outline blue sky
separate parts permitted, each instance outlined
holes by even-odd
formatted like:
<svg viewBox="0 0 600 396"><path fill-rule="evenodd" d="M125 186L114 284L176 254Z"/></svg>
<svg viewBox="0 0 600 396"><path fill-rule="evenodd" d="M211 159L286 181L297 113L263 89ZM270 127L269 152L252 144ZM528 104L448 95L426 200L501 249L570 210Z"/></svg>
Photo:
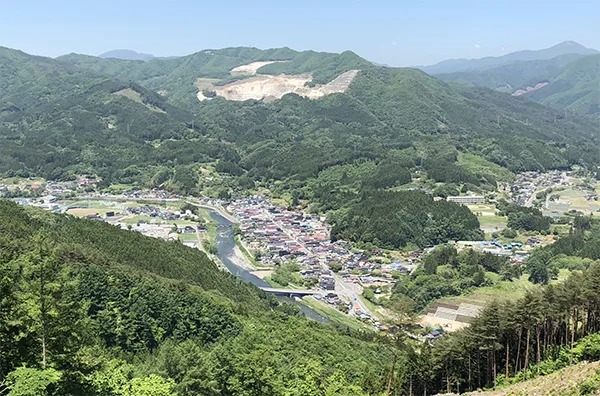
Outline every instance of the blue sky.
<svg viewBox="0 0 600 396"><path fill-rule="evenodd" d="M474 58L499 55L517 50L545 48L566 40L574 40L586 46L600 49L600 1L596 0L503 0L392 1L334 0L279 1L125 0L70 1L64 0L0 0L0 45L39 55L54 56L72 52L96 55L112 49L127 48L160 56L183 55L204 49L237 46L268 48L287 46L299 50L310 49L335 52L351 50L370 60L395 66L430 64L448 58Z"/></svg>

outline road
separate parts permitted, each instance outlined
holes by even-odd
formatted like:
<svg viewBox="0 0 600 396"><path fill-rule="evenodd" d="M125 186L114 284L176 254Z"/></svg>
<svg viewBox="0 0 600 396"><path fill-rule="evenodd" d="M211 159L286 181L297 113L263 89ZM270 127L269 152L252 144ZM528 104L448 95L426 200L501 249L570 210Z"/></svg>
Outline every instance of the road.
<svg viewBox="0 0 600 396"><path fill-rule="evenodd" d="M344 296L352 302L353 306L358 305L363 312L373 317L373 314L365 304L363 304L359 297L362 293L362 287L354 283L347 282L339 275L335 274L335 282L336 280L335 290L338 295Z"/></svg>
<svg viewBox="0 0 600 396"><path fill-rule="evenodd" d="M335 283L335 291L340 297L344 297L354 305L358 304L363 312L373 317L374 315L372 311L370 311L368 307L362 303L358 297L362 294L362 287L356 283L348 282L338 275L334 273ZM264 212L272 222L281 228L286 235L297 243L305 254L310 257L317 257L307 246L300 241L296 235L286 228L286 227L283 223L276 220L266 209ZM319 259L322 269L329 271L330 269L328 265Z"/></svg>

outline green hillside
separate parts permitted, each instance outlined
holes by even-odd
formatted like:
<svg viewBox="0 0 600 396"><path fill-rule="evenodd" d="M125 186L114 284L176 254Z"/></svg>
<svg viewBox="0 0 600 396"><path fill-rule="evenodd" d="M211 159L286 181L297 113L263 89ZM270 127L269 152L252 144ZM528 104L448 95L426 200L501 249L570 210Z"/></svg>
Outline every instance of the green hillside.
<svg viewBox="0 0 600 396"><path fill-rule="evenodd" d="M96 222L24 209L6 201L0 201L0 382L0 392L9 394L98 395L305 395L306 389L315 389L315 395L324 395L326 389L350 389L353 395L379 394L384 388L385 368L391 357L389 348L375 342L370 335L352 334L295 315L293 306L281 305L258 290L221 271L201 252L174 242L165 242Z"/></svg>
<svg viewBox="0 0 600 396"><path fill-rule="evenodd" d="M531 93L527 95L530 99L535 100L547 105L563 108L567 108L583 114L598 116L600 112L600 55L592 55L575 61L566 66L563 70L551 79L551 83L547 87Z"/></svg>
<svg viewBox="0 0 600 396"><path fill-rule="evenodd" d="M600 55L584 55L569 54L547 60L521 61L493 68L435 75L440 79L473 87L477 86L491 88L502 92L513 93L518 90L522 90L540 83L547 83L548 85L523 95L527 98L556 108L566 108L585 115L596 116L600 114L600 101L598 91L600 84Z"/></svg>
<svg viewBox="0 0 600 396"><path fill-rule="evenodd" d="M437 74L436 77L445 81L459 83L470 86L485 87L507 93L512 93L519 89L523 89L529 86L533 86L537 83L550 80L551 78L562 71L564 67L576 60L585 56L571 53L547 60L517 61L504 65L492 68L488 68L483 70L476 70L461 72Z"/></svg>
<svg viewBox="0 0 600 396"><path fill-rule="evenodd" d="M238 66L258 61L287 61L282 63L267 65L260 69L260 73L267 74L287 73L291 74L312 73L315 83L327 83L344 71L369 66L369 62L350 52L341 54L321 53L311 51L299 52L286 48L263 50L245 47L214 50L206 50L185 56L171 59L153 59L147 62L106 59L83 55L71 54L56 58L61 62L79 69L91 71L126 81L135 81L150 89L163 92L166 99L173 103L190 109L197 106L195 83L198 78L210 78L230 80L230 70Z"/></svg>

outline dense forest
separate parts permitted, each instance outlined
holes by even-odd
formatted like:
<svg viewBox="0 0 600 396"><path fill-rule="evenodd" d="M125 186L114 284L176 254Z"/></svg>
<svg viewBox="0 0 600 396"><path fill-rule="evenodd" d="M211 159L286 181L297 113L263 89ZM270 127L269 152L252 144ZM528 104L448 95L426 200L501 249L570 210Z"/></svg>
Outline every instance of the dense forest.
<svg viewBox="0 0 600 396"><path fill-rule="evenodd" d="M296 316L295 308L268 298L257 289L220 270L201 252L173 242L163 242L105 224L21 208L3 200L0 207L0 392L16 395L173 395L338 395L378 394L384 389L386 366L391 356L390 347L375 341L374 335L354 334Z"/></svg>
<svg viewBox="0 0 600 396"><path fill-rule="evenodd" d="M483 237L477 218L467 207L443 200L435 202L431 196L419 191L401 191L397 192L377 191L370 191L365 193L357 203L349 208L344 214L332 219L334 226L331 233L332 240L340 239L367 242L384 248L395 249L403 247L410 243L420 246L436 245L451 240L477 240Z"/></svg>
<svg viewBox="0 0 600 396"><path fill-rule="evenodd" d="M6 201L0 201L0 391L12 395L329 395L433 394L444 391L461 391L504 385L551 372L579 361L600 359L598 332L600 272L597 225L580 222L574 232L554 245L537 251L527 262L525 271L535 271L535 262L574 270L564 282L532 288L522 298L512 302L490 304L468 328L431 342L414 340L399 329L390 335L358 332L310 321L298 315L295 307L275 300L217 268L203 253L174 242L163 242L101 223L24 208ZM483 270L501 272L508 266L503 258L468 251L459 254L451 247L436 248L426 259L420 276L439 276L444 280L451 271L468 274L464 279L477 283ZM427 304L428 297L418 298L404 281L399 283L394 293L413 298L417 305Z"/></svg>

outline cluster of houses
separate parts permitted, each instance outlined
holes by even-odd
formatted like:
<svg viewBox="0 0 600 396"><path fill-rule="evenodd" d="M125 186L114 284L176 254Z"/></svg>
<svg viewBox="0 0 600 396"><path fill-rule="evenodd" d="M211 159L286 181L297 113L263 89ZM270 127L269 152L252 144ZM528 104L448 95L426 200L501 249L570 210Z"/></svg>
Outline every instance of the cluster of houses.
<svg viewBox="0 0 600 396"><path fill-rule="evenodd" d="M517 179L510 187L510 192L511 200L518 205L527 206L531 205L537 191L540 191L543 187L547 187L564 185L564 186L568 185L568 174L565 172L554 171L545 173L534 171L524 172L519 174ZM508 190L508 185L503 187Z"/></svg>
<svg viewBox="0 0 600 396"><path fill-rule="evenodd" d="M395 272L408 273L414 269L415 264L396 261L386 264L372 260L363 252L352 251L348 243L344 241L331 242L330 237L330 227L318 216L291 211L272 203L262 196L255 196L234 201L226 208L240 220L240 229L243 241L247 249L258 257L262 264L273 266L293 259L301 266L300 274L305 279L312 278L318 280L318 286L324 290L335 290L335 279L330 268L335 268L345 281L366 285L372 285L378 283L387 284L395 282L392 276Z"/></svg>
<svg viewBox="0 0 600 396"><path fill-rule="evenodd" d="M133 207L129 207L125 210L130 214L135 215L143 215L148 216L152 218L159 218L168 221L179 220L183 215L179 212L170 210L163 208L144 205L145 206Z"/></svg>

